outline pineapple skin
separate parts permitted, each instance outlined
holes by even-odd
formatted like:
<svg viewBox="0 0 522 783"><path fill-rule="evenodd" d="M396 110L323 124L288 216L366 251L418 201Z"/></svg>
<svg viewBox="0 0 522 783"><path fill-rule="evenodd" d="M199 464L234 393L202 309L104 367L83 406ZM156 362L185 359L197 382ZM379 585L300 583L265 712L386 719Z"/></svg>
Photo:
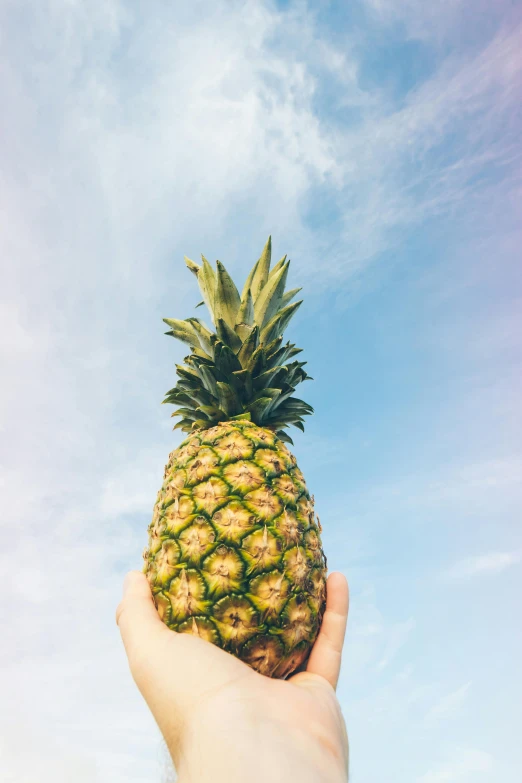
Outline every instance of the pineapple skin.
<svg viewBox="0 0 522 783"><path fill-rule="evenodd" d="M144 555L146 573L160 618L172 631L194 634L233 654L263 675L283 679L304 666L318 634L326 603L326 558L322 549L319 520L314 515L313 502L295 458L274 432L244 420L234 420L191 434L169 457L149 528L149 543Z"/></svg>

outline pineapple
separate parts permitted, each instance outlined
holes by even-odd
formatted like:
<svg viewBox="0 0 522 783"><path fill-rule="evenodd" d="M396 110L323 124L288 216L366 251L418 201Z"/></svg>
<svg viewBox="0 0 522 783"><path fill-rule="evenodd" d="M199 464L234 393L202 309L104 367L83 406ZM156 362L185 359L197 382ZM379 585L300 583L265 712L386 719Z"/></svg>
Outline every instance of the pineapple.
<svg viewBox="0 0 522 783"><path fill-rule="evenodd" d="M166 333L187 343L192 351L177 368L178 384L166 394L165 402L181 406L171 415L182 417L175 427L190 434L170 455L149 528L149 544L144 553L145 569L160 618L175 632L194 634L227 650L267 677L284 678L304 666L317 636L325 606L326 559L322 550L319 521L303 476L285 443L293 443L285 429L290 423L303 431L303 416L314 412L310 405L293 396L297 384L307 379L304 362L288 361L301 352L293 343L283 344L282 332L302 302L291 302L301 288L284 292L289 265L285 255L270 271L271 237L248 277L241 296L223 265L218 260L216 271L203 256L201 266L186 258L187 267L195 274L216 331L209 328L200 319L163 319L171 329Z"/></svg>

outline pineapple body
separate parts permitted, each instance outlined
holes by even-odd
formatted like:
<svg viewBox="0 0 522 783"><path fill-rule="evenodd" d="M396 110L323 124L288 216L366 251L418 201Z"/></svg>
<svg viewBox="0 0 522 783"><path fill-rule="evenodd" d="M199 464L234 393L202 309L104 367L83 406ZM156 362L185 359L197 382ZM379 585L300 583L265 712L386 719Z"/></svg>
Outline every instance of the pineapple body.
<svg viewBox="0 0 522 783"><path fill-rule="evenodd" d="M170 456L149 529L149 542L144 554L146 572L160 617L174 631L194 634L232 653L264 675L284 679L305 663L318 633L325 606L326 561L321 544L319 521L314 518L313 502L295 458L273 431L244 420L231 420L192 434Z"/></svg>

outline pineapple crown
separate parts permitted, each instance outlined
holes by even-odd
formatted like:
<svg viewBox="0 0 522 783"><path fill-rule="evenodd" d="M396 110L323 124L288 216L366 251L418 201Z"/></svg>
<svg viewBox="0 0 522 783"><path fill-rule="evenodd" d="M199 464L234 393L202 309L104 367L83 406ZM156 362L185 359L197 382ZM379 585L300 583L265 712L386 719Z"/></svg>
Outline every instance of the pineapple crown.
<svg viewBox="0 0 522 783"><path fill-rule="evenodd" d="M292 443L292 438L283 430L291 424L304 431L303 416L313 413L313 407L292 395L299 383L310 378L303 368L306 362L287 361L302 351L289 341L283 346L283 332L303 301L290 302L301 289L297 288L284 293L290 261L284 256L270 271L271 255L271 237L269 237L261 255L248 276L241 296L223 264L217 260L215 271L203 255L202 266L185 257L186 265L197 277L203 300L197 307L206 304L215 328L215 333L198 318L178 319L163 319L171 329L165 334L178 338L192 347L183 365L176 365L178 380L176 386L167 393L164 402L181 406L171 415L182 417L174 428L187 432L207 429L224 420L245 419L275 431L281 440Z"/></svg>

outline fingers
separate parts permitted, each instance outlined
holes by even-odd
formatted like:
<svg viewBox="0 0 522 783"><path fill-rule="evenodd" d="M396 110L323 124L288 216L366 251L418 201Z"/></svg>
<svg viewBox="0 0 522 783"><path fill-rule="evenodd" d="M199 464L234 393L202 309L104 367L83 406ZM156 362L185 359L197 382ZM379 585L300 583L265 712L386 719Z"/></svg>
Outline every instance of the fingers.
<svg viewBox="0 0 522 783"><path fill-rule="evenodd" d="M343 574L334 571L327 580L327 594L326 609L319 634L309 659L306 671L323 677L335 688L338 680L341 663L341 657L347 621L349 604L349 593L347 581Z"/></svg>
<svg viewBox="0 0 522 783"><path fill-rule="evenodd" d="M154 604L147 579L142 572L132 571L125 578L123 599L117 609L116 618L127 654L131 671L135 680L150 706L158 686L166 693L167 687L172 697L180 701L194 698L220 675L224 677L236 674L240 666L245 667L235 658L214 645L188 634L174 632L161 621Z"/></svg>
<svg viewBox="0 0 522 783"><path fill-rule="evenodd" d="M155 607L147 580L144 574L138 571L131 571L125 578L124 585L123 598L117 609L116 619L132 670L138 657L146 653L146 648L151 646L158 634L163 634L167 627L161 621Z"/></svg>

